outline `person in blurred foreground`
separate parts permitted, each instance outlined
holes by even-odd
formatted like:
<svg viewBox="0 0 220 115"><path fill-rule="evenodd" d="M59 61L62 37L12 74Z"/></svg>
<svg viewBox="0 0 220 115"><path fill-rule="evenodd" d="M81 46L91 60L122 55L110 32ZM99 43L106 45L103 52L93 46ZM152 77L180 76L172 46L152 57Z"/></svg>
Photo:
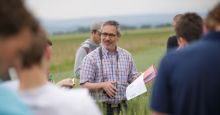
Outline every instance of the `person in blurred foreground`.
<svg viewBox="0 0 220 115"><path fill-rule="evenodd" d="M150 106L153 112L153 115L163 115L167 114L174 115L220 115L220 89L220 70L219 72L220 64L220 2L214 9L210 11L205 21L209 32L201 38L201 40L190 45L176 52L171 53L165 56L162 60L159 68L159 72L153 87L152 97Z"/></svg>
<svg viewBox="0 0 220 115"><path fill-rule="evenodd" d="M186 13L182 15L182 16L176 24L175 30L177 37L178 42L178 46L177 50L181 49L187 46L187 45L197 41L200 39L203 33L203 21L202 19L198 14L194 13Z"/></svg>
<svg viewBox="0 0 220 115"><path fill-rule="evenodd" d="M35 38L31 47L27 52L22 55L21 61L19 60L16 62L20 63L20 67L16 68L18 75L20 81L19 92L24 102L31 107L35 115L74 115L72 114L81 115L100 115L100 112L95 103L89 95L87 89L69 90L59 88L52 84L48 82L48 75L47 75L49 63L51 58L51 51L49 47L47 47L48 43L47 44L47 39L44 31L40 28L38 33Z"/></svg>
<svg viewBox="0 0 220 115"><path fill-rule="evenodd" d="M35 31L36 27L36 21L30 13L29 13L24 5L23 0L0 0L0 18L1 16L0 23L0 78L3 79L5 77L9 67L14 66L15 66L15 60L23 53L28 49L31 44L32 40L32 35ZM31 112L29 108L24 104L16 94L10 91L4 87L0 85L0 114L3 115L31 115ZM0 82L2 82L1 79Z"/></svg>

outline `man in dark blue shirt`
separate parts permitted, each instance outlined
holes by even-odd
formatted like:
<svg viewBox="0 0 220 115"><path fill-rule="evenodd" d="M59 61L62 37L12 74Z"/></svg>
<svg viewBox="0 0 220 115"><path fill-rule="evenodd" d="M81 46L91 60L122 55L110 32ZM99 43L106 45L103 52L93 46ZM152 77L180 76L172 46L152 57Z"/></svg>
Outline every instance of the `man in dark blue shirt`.
<svg viewBox="0 0 220 115"><path fill-rule="evenodd" d="M172 52L164 57L161 62L158 74L153 89L151 104L151 108L153 111L153 115L162 115L166 114L179 115L220 115L220 60L220 2L208 15L206 20L206 24L209 30L209 32L199 41L182 49L177 52Z"/></svg>

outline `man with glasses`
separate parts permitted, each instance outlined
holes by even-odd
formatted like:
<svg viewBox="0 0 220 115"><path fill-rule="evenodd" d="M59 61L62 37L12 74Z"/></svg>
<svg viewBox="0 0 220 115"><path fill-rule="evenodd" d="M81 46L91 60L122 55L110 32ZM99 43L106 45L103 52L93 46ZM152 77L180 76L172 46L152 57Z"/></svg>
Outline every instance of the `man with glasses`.
<svg viewBox="0 0 220 115"><path fill-rule="evenodd" d="M103 104L104 110L103 109L104 114L110 115L117 114L126 114L126 109L127 107L125 94L127 85L137 77L138 73L134 64L132 56L128 51L117 46L117 44L121 35L119 30L119 26L118 22L114 21L107 21L102 24L101 30L101 46L86 56L83 60L80 73L80 82L81 86L89 89L92 96Z"/></svg>
<svg viewBox="0 0 220 115"><path fill-rule="evenodd" d="M75 76L79 78L80 74L80 66L84 57L89 53L94 50L98 47L101 45L99 45L101 41L100 36L100 30L102 22L97 22L93 24L92 24L90 28L91 34L90 33L90 38L83 42L77 51L75 57L75 61L74 70Z"/></svg>

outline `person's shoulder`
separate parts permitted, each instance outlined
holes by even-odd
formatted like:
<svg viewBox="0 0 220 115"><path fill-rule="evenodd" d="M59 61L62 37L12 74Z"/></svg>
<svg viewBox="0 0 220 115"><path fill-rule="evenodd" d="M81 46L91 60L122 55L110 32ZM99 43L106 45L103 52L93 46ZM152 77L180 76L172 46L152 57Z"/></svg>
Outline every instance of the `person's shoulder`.
<svg viewBox="0 0 220 115"><path fill-rule="evenodd" d="M0 86L0 96L1 94L0 102L4 104L0 104L1 112L1 114L6 115L30 115L31 113L28 107L26 107L26 106L17 94L17 93L14 92L9 90L5 87L4 86Z"/></svg>
<svg viewBox="0 0 220 115"><path fill-rule="evenodd" d="M83 48L85 47L86 48L90 48L90 45L87 43L82 44L80 47Z"/></svg>
<svg viewBox="0 0 220 115"><path fill-rule="evenodd" d="M4 82L0 85L1 86L8 88L9 90L16 91L18 90L19 82L18 80L12 80Z"/></svg>
<svg viewBox="0 0 220 115"><path fill-rule="evenodd" d="M84 47L88 48L92 47L89 45L93 44L93 43L90 38L88 38L83 42L82 42L80 47Z"/></svg>
<svg viewBox="0 0 220 115"><path fill-rule="evenodd" d="M63 113L72 114L82 114L86 115L93 114L97 114L99 115L99 111L96 105L94 100L91 98L87 89L75 89L71 90L67 89L63 89L59 88L59 92L57 89L56 95L53 95L57 97L56 99L56 103L53 103L54 108L60 109L56 111L59 111ZM85 110L86 108L86 112Z"/></svg>
<svg viewBox="0 0 220 115"><path fill-rule="evenodd" d="M168 42L177 42L177 36L175 35L171 35L170 37L169 35Z"/></svg>
<svg viewBox="0 0 220 115"><path fill-rule="evenodd" d="M175 35L171 35L170 34L169 39L177 39L177 36Z"/></svg>
<svg viewBox="0 0 220 115"><path fill-rule="evenodd" d="M83 50L86 48L90 48L89 39L86 39L85 41L81 43L79 49L78 47L78 51Z"/></svg>
<svg viewBox="0 0 220 115"><path fill-rule="evenodd" d="M178 63L181 62L185 62L186 60L187 62L186 57L191 56L197 53L202 51L203 49L202 47L206 46L205 45L203 41L197 41L197 42L189 44L189 45L183 48L178 50L172 51L166 54L163 59L164 60L168 62L173 62L178 61Z"/></svg>
<svg viewBox="0 0 220 115"><path fill-rule="evenodd" d="M86 58L92 59L97 58L98 55L99 57L99 47L97 48L89 53L89 54L86 55Z"/></svg>
<svg viewBox="0 0 220 115"><path fill-rule="evenodd" d="M131 56L131 53L125 49L120 47L118 47L118 51L122 54L124 55Z"/></svg>
<svg viewBox="0 0 220 115"><path fill-rule="evenodd" d="M87 89L77 89L71 90L73 89L69 90L71 89L62 88L55 86L51 84L49 89L51 93L50 95L54 95L54 94L56 95L55 98L64 98L64 96L66 100L70 99L72 98L81 99L89 95L89 93ZM64 102L66 101L63 99L61 100Z"/></svg>

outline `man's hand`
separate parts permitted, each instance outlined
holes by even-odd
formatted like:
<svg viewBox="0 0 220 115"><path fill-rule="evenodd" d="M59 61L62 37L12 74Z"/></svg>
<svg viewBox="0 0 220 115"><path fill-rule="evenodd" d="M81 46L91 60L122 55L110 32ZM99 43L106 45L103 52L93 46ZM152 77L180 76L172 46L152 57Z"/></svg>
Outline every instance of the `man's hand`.
<svg viewBox="0 0 220 115"><path fill-rule="evenodd" d="M106 93L109 97L114 97L116 94L116 90L117 90L114 84L116 84L116 81L110 81L106 82L102 82L102 88Z"/></svg>
<svg viewBox="0 0 220 115"><path fill-rule="evenodd" d="M64 79L58 82L56 85L58 85L58 86L70 89L72 89L75 85L74 79L69 78L65 78L67 79Z"/></svg>

